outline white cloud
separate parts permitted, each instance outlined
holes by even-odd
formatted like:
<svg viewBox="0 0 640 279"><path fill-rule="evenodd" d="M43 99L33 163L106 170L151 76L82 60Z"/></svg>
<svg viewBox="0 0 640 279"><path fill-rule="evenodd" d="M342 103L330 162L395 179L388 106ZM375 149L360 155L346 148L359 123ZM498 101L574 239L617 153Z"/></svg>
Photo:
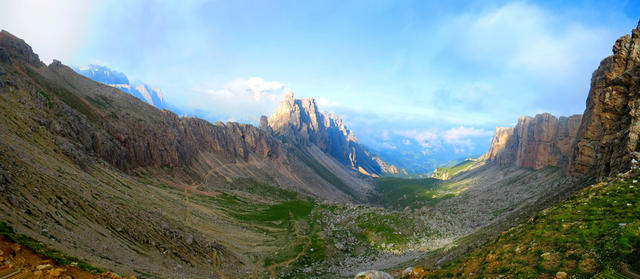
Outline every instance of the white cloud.
<svg viewBox="0 0 640 279"><path fill-rule="evenodd" d="M434 131L422 131L415 129L413 130L406 130L396 131L395 133L406 138L413 139L417 144L426 149L440 147L441 141L439 135Z"/></svg>
<svg viewBox="0 0 640 279"><path fill-rule="evenodd" d="M330 100L324 97L320 97L316 99L318 105L323 109L328 109L340 106L340 103L332 100Z"/></svg>
<svg viewBox="0 0 640 279"><path fill-rule="evenodd" d="M41 60L48 62L55 58L64 61L69 60L82 43L84 39L88 34L92 19L97 7L101 5L103 1L67 0L58 0L54 1L46 0L2 0L0 4L0 27L21 38L31 45L35 52L39 54Z"/></svg>
<svg viewBox="0 0 640 279"><path fill-rule="evenodd" d="M454 24L444 28L443 32L456 35L453 48L463 56L472 61L496 68L504 67L508 71L515 71L536 75L545 79L565 80L583 69L584 57L590 57L599 52L601 46L610 46L606 30L602 28L587 27L577 22L573 22L564 17L527 2L510 2L496 9L483 11L479 13L466 14L458 18Z"/></svg>
<svg viewBox="0 0 640 279"><path fill-rule="evenodd" d="M471 128L467 128L461 125L460 127L448 129L448 130L444 132L443 138L445 142L453 144L460 143L462 142L467 143L469 137L490 136L494 134L494 132L487 130Z"/></svg>
<svg viewBox="0 0 640 279"><path fill-rule="evenodd" d="M281 83L276 81L267 81L258 77L252 77L247 79L237 78L223 85L222 88L212 89L211 86L202 86L198 89L194 89L195 96L191 96L191 101L187 104L190 108L203 111L213 117L224 118L219 120L228 120L232 119L245 122L254 122L262 115L270 115L275 109L282 98L291 90Z"/></svg>
<svg viewBox="0 0 640 279"><path fill-rule="evenodd" d="M475 143L477 139L492 136L494 132L487 130L460 126L455 128L451 128L443 131L438 129L422 130L415 129L411 130L405 130L395 131L394 133L404 138L399 141L406 145L410 145L412 140L422 148L422 153L426 155L438 151L445 149L451 149L457 154L465 154L475 150Z"/></svg>
<svg viewBox="0 0 640 279"><path fill-rule="evenodd" d="M393 143L385 141L386 142L382 142L380 145L381 148L389 150L396 150L397 148Z"/></svg>

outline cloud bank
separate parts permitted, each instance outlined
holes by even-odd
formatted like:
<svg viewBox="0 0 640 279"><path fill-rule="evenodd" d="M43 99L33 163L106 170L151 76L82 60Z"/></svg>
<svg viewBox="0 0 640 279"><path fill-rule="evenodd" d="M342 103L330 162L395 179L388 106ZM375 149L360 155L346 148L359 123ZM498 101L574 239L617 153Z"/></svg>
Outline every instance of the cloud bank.
<svg viewBox="0 0 640 279"><path fill-rule="evenodd" d="M248 78L237 78L224 84L221 88L204 85L192 90L197 95L187 102L186 106L192 110L199 111L206 114L206 117L210 119L256 123L261 115L270 115L275 109L280 100L291 90L281 83L276 81L267 81L258 77L252 77Z"/></svg>

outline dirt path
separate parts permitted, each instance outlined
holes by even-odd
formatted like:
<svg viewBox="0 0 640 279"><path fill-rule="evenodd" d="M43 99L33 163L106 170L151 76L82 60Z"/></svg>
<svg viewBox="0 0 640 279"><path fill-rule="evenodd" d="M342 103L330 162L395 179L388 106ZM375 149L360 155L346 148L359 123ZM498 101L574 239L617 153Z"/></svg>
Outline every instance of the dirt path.
<svg viewBox="0 0 640 279"><path fill-rule="evenodd" d="M270 277L271 279L276 278L276 268L281 267L287 266L295 262L301 257L305 254L305 252L311 244L311 238L307 236L303 236L307 239L306 240L305 246L301 252L296 255L297 256L286 261L271 265L271 266L267 267L271 275Z"/></svg>
<svg viewBox="0 0 640 279"><path fill-rule="evenodd" d="M178 183L168 180L161 176L153 172L151 172L155 178L167 184L168 185L172 185L183 190L188 192L200 194L208 196L216 196L220 194L220 192L214 191L209 192L207 191L198 190L197 188L203 185L207 182L208 178L217 168L212 168L205 174L201 182L196 184L192 184L190 185Z"/></svg>
<svg viewBox="0 0 640 279"><path fill-rule="evenodd" d="M301 235L299 231L299 229L294 223L295 231L294 235L299 236L305 238L305 243L304 247L301 252L296 255L295 257L283 262L282 262L268 266L267 268L271 275L270 274L270 279L272 279L276 278L276 269L280 267L284 267L289 265L295 262L301 257L304 255L306 250L308 249L312 242L310 237L305 235ZM291 212L290 213L290 218L293 219Z"/></svg>

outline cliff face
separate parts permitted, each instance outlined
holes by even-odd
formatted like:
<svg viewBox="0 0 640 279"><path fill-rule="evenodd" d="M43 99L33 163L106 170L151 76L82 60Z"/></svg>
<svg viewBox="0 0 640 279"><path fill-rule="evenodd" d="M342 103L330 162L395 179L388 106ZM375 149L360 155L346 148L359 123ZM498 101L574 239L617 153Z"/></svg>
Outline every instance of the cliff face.
<svg viewBox="0 0 640 279"><path fill-rule="evenodd" d="M640 23L632 32L631 36L626 35L618 39L613 47L613 55L606 58L601 62L599 67L592 75L591 86L583 119L578 132L578 139L573 147L573 151L570 162L569 173L574 176L585 176L602 177L619 173L628 170L631 166L631 162L638 155L638 139L640 132L640 73Z"/></svg>
<svg viewBox="0 0 640 279"><path fill-rule="evenodd" d="M496 133L493 139L489 150L483 157L487 160L503 165L514 165L520 167L539 169L546 166L566 167L570 155L571 145L575 138L581 119L581 115L574 115L570 117L560 117L559 119L549 113L545 113L532 117L524 116L519 118L517 125L513 128L500 127L496 129Z"/></svg>
<svg viewBox="0 0 640 279"><path fill-rule="evenodd" d="M633 159L640 160L638 141L640 133L640 48L640 23L631 35L621 36L613 46L613 55L604 59L592 76L590 89L583 118L576 114L568 118L562 117L558 119L548 114L538 115L534 118L521 116L515 128L497 128L490 150L483 156L486 160L504 164L513 164L521 167L540 168L548 165L566 167L568 175L579 178L591 177L599 178L618 174L631 168Z"/></svg>
<svg viewBox="0 0 640 279"><path fill-rule="evenodd" d="M498 163L502 165L506 165L514 162L515 151L515 147L513 146L514 140L514 127L497 127L496 132L491 142L489 151L483 155L484 159Z"/></svg>
<svg viewBox="0 0 640 279"><path fill-rule="evenodd" d="M352 131L347 128L340 117L320 111L314 99L310 98L295 99L293 93L289 93L285 97L273 115L269 116L268 123L274 132L290 140L299 145L315 145L344 165L361 173L375 176L383 173L398 174L402 171L384 162L378 157L370 153L363 145L359 144Z"/></svg>

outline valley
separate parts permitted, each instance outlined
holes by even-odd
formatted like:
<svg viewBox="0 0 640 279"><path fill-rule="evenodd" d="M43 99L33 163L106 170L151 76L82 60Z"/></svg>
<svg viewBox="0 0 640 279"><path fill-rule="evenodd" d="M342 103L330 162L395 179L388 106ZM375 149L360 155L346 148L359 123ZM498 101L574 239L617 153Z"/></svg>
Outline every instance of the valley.
<svg viewBox="0 0 640 279"><path fill-rule="evenodd" d="M162 94L146 101L119 87L94 81L56 60L46 66L26 42L4 30L0 34L0 207L0 265L27 274L48 274L55 278L89 278L350 278L364 270L382 270L400 278L580 278L633 275L640 270L640 229L639 162L640 30L640 26L621 38L593 76L585 114L559 118L547 113L519 118L514 127L498 127L486 154L436 169L430 177L410 178L408 172L384 161L358 140L340 117L323 111L314 98L296 99L293 93L287 93L271 116L260 116L260 126L231 122L209 122L200 118L183 116L155 106Z"/></svg>

